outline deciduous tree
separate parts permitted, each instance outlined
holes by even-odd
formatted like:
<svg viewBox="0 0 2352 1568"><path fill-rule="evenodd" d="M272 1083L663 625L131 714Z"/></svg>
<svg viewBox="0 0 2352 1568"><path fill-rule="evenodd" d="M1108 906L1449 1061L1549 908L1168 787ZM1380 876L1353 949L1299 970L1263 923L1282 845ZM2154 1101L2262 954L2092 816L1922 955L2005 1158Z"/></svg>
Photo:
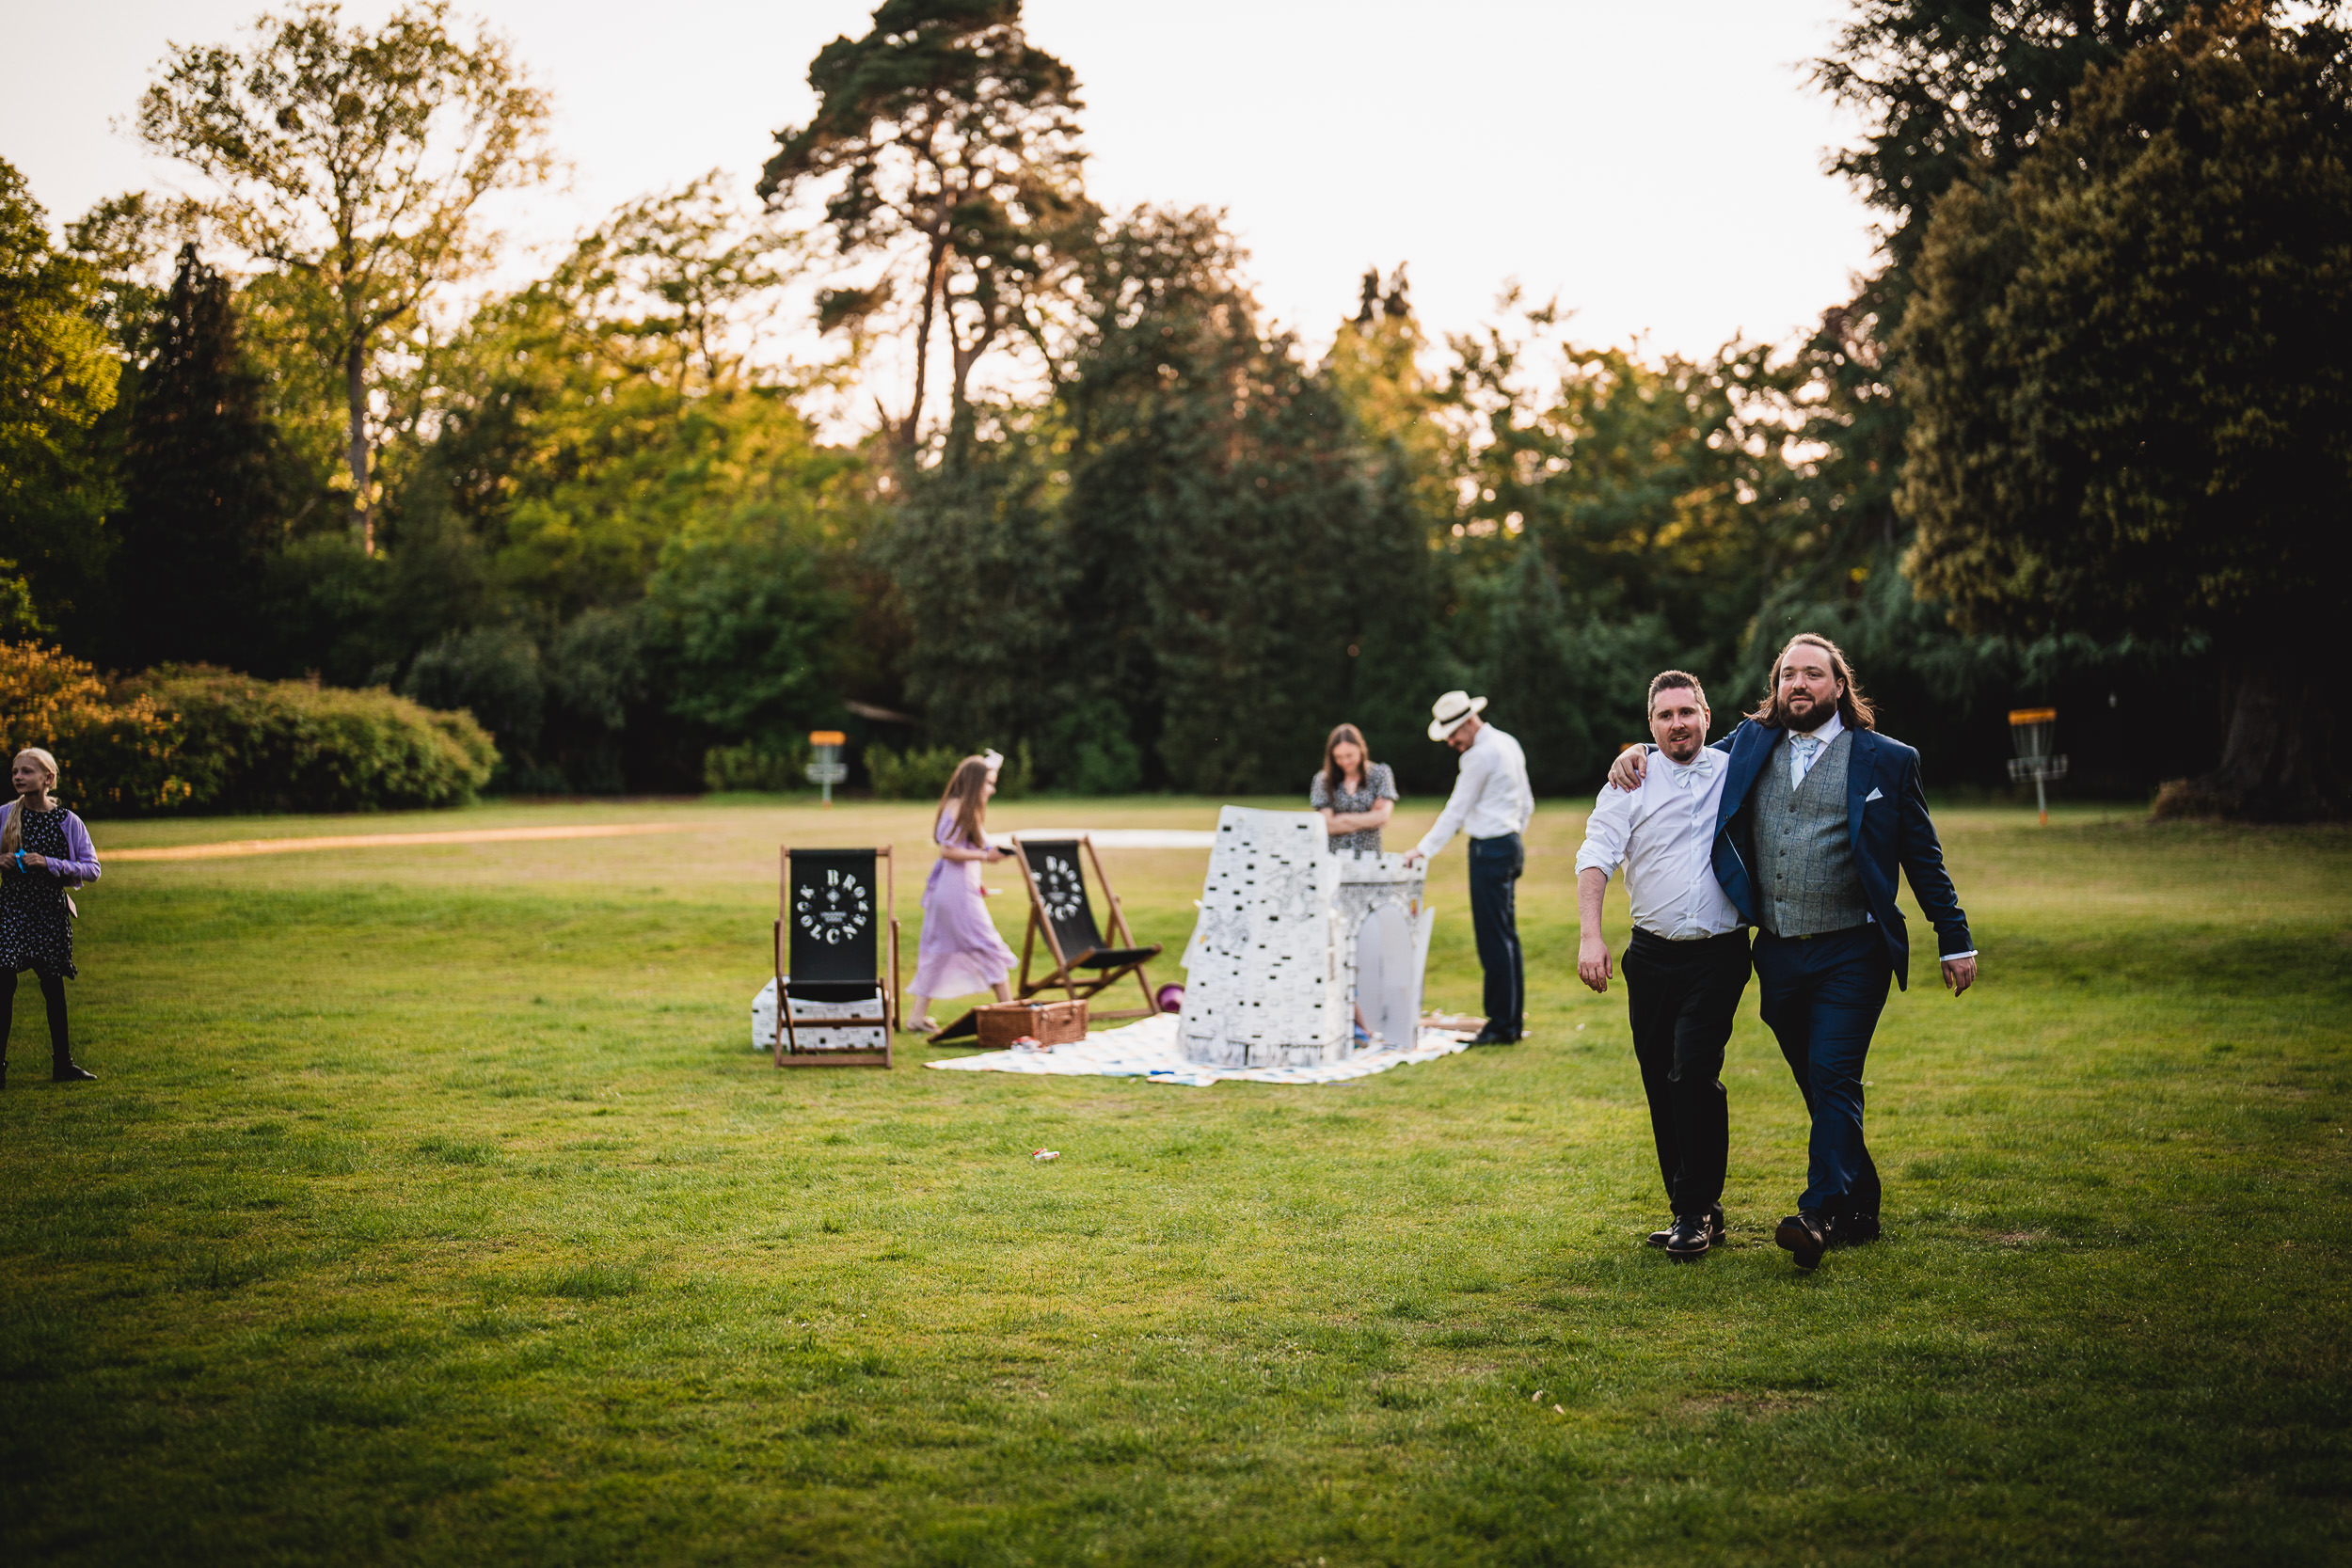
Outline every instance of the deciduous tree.
<svg viewBox="0 0 2352 1568"><path fill-rule="evenodd" d="M102 524L117 497L112 476L88 449L90 428L115 405L121 365L101 321L103 280L89 261L53 245L43 213L15 167L0 160L0 554L23 570L40 615L71 626L89 624L103 596L108 538Z"/></svg>
<svg viewBox="0 0 2352 1568"><path fill-rule="evenodd" d="M1920 253L1917 298L1903 327L1904 391L1915 414L1902 502L1919 525L1911 570L1970 626L2208 636L2232 699L2221 764L2194 788L2201 800L2258 817L2304 817L2344 809L2344 781L2330 753L2334 705L2319 676L2343 598L2340 537L2352 508L2352 42L2330 27L2276 31L2253 4L2186 21L2085 81L2068 122L2052 129L2007 179L1989 173L1956 186L1938 203Z"/></svg>
<svg viewBox="0 0 2352 1568"><path fill-rule="evenodd" d="M312 0L289 12L260 17L248 50L209 45L174 46L140 103L136 128L148 145L190 163L218 187L204 210L225 238L258 261L305 279L313 296L302 325L315 351L342 372L356 535L372 553L374 500L371 481L370 390L389 333L413 317L439 287L474 273L489 260L496 238L480 224L478 207L489 193L543 180L552 164L542 139L549 107L545 94L525 82L503 40L485 31L469 42L451 33L445 0L404 5L376 31L343 24L334 0Z"/></svg>

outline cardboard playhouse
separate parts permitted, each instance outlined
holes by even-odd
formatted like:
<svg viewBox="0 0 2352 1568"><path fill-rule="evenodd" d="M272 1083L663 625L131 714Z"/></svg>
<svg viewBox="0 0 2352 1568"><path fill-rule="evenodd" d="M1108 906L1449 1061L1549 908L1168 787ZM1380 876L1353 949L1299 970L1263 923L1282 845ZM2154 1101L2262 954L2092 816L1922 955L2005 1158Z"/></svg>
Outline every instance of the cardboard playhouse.
<svg viewBox="0 0 2352 1568"><path fill-rule="evenodd" d="M1316 1065L1345 1060L1359 1051L1412 1045L1418 1037L1423 972L1434 916L1424 898L1425 870L1406 865L1402 855L1331 851L1318 815L1225 806L1221 811L1195 930L1182 961L1188 972L1179 1035L1187 1060L1231 1068ZM1360 1006L1371 1040L1355 1039L1354 1015Z"/></svg>

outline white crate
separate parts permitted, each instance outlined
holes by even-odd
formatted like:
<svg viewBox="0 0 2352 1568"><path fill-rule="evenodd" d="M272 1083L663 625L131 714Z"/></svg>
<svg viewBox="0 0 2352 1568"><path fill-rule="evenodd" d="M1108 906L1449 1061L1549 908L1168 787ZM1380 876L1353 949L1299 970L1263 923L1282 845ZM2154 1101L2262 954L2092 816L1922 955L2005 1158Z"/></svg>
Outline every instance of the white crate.
<svg viewBox="0 0 2352 1568"><path fill-rule="evenodd" d="M827 1018L876 1017L884 1004L879 994L872 999L844 1003L822 1003L796 997L792 1001L793 1042L801 1052L840 1050L879 1051L887 1047L887 1028L878 1025L843 1028L822 1026ZM776 1023L776 982L771 978L755 998L752 1010L753 1049L763 1053L774 1051Z"/></svg>

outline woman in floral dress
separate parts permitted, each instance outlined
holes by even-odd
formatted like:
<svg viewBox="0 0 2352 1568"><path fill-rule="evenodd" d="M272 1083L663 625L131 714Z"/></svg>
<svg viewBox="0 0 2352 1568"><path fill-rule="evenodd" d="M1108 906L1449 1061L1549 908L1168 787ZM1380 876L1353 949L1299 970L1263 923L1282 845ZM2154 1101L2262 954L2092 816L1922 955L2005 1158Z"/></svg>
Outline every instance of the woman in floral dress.
<svg viewBox="0 0 2352 1568"><path fill-rule="evenodd" d="M1368 748L1359 728L1343 722L1333 729L1327 741L1323 766L1311 784L1310 803L1325 818L1330 851L1361 850L1376 854L1382 851L1382 829L1391 816L1398 795L1390 768L1369 760Z"/></svg>

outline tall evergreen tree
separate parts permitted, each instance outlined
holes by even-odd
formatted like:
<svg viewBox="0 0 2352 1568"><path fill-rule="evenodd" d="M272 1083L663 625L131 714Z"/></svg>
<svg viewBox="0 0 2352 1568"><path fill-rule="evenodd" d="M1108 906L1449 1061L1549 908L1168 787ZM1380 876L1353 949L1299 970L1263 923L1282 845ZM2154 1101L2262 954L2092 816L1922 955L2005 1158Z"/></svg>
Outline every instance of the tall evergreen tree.
<svg viewBox="0 0 2352 1568"><path fill-rule="evenodd" d="M262 385L241 356L236 310L228 282L183 245L130 420L126 448L125 498L112 575L119 607L116 657L132 667L169 660L250 666L255 648L250 621L230 608L253 593L263 558L280 527L272 473L270 427L262 411Z"/></svg>

